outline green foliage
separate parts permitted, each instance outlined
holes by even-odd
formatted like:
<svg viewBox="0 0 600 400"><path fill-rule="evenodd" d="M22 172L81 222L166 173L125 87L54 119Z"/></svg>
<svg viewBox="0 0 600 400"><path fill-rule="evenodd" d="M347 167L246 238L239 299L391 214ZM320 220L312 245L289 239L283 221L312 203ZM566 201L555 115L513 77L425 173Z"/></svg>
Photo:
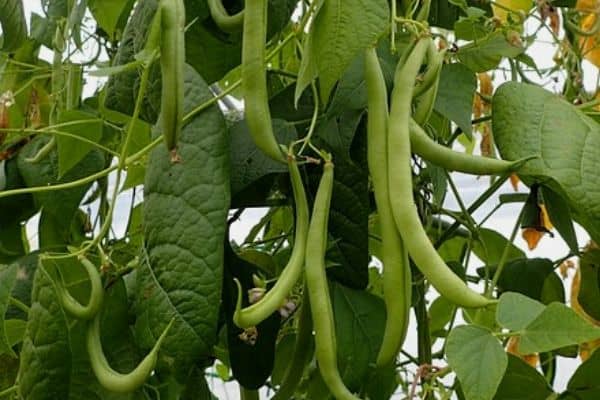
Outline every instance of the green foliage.
<svg viewBox="0 0 600 400"><path fill-rule="evenodd" d="M185 55L185 74L162 80L167 54L148 42L156 10L169 7L169 0L43 0L43 14L26 15L30 2L0 1L0 397L5 399L184 400L221 398L222 381L236 382L244 399L260 398L266 390L272 400L329 398L386 400L393 397L480 400L595 399L599 397L600 339L600 250L584 236L600 242L599 130L596 93L586 90L589 72L574 0L541 4L524 13L507 11L505 19L481 1L267 0L265 25L253 26L266 36L266 43L254 43L242 29L219 29L205 0L185 0L185 47L170 50ZM114 393L92 368L86 334L90 325L61 308L60 287L84 305L92 294L90 280L77 258L83 256L91 261L102 278L103 304L98 314L102 349L115 377L133 371L173 320L144 384L128 393ZM292 253L311 252L305 272L279 307L254 326L242 330L232 318L238 294L233 278L241 281L243 306L252 303L279 280ZM267 134L277 154L277 143L297 162L309 205L320 205L309 247L297 247L294 197L286 164L263 154L255 139ZM479 184L482 192L469 204L463 179L435 162L440 151L453 161L509 166ZM392 262L385 262L381 244L395 230L397 238L410 245L411 297L405 287L394 287ZM162 86L184 87L184 118L172 121L183 128L171 154L163 143L161 109L174 97ZM523 228L537 239L563 245L563 254L525 251L518 232ZM409 332L396 358L385 366L378 357L390 332ZM535 49L558 17L566 21L562 31L551 31L552 65L540 64ZM329 208L315 199L325 163L332 188ZM564 275L569 257L578 257L577 275L567 302ZM559 357L587 357L569 378ZM400 297L412 311L410 322L402 321L391 305ZM529 187L509 194L503 185L513 172ZM417 130L437 143L426 152L421 151L410 129ZM222 0L221 7L231 15L243 11L246 0ZM514 228L509 235L490 220L499 211ZM258 102L263 129L254 133L250 108ZM394 205L389 221L381 221L383 192ZM554 392L558 375L569 380L563 393ZM378 90L366 89L375 71L379 80ZM267 82L244 75L241 70L264 74ZM320 287L313 308L306 291ZM241 53L261 46L257 60ZM382 107L366 109L375 96ZM385 139L373 147L372 132ZM509 160L491 162L477 154ZM528 363L539 355L536 369Z"/></svg>
<svg viewBox="0 0 600 400"><path fill-rule="evenodd" d="M185 368L191 363L206 360L216 340L216 327L219 310L212 305L219 303L222 280L223 256L223 240L230 197L229 180L229 153L224 119L219 108L213 105L191 120L182 130L179 141L178 152L183 161L173 164L164 145L158 146L150 155L145 181L144 222L145 249L141 258L140 271L137 275L136 334L146 348L151 346L174 316L175 323L163 346L164 351L174 358L178 367ZM185 107L188 112L194 105L210 99L208 87L196 72L187 68Z"/></svg>
<svg viewBox="0 0 600 400"><path fill-rule="evenodd" d="M538 157L530 161L518 172L521 177L528 184L542 182L567 200L575 220L587 229L594 240L600 241L600 233L595 222L599 217L598 175L594 172L600 156L596 149L600 148L596 143L600 140L597 123L575 107L546 90L536 86L516 83L507 83L498 89L494 96L493 105L493 118L494 136L502 156L507 159L517 159L527 156Z"/></svg>

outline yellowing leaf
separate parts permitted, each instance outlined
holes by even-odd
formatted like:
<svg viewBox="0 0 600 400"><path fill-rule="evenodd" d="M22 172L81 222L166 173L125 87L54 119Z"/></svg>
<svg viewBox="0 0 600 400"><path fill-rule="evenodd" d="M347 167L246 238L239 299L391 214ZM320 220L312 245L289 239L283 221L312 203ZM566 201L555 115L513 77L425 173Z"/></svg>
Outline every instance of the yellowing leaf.
<svg viewBox="0 0 600 400"><path fill-rule="evenodd" d="M577 0L575 8L580 11L592 12L596 10L599 4L598 0Z"/></svg>
<svg viewBox="0 0 600 400"><path fill-rule="evenodd" d="M523 239L527 242L529 250L532 250L536 248L539 242L545 233L534 228L529 227L524 229L523 228L522 235Z"/></svg>
<svg viewBox="0 0 600 400"><path fill-rule="evenodd" d="M491 76L487 73L478 73L479 87L480 93L486 96L491 96L493 92L493 84L491 78Z"/></svg>
<svg viewBox="0 0 600 400"><path fill-rule="evenodd" d="M543 229L544 227L547 231L551 231L554 227L551 221L546 208L544 204L539 204L540 210L540 222L542 223Z"/></svg>
<svg viewBox="0 0 600 400"><path fill-rule="evenodd" d="M519 338L520 337L514 336L509 338L506 349L507 353L512 354L520 358L535 369L539 361L539 355L536 353L524 355L518 352Z"/></svg>
<svg viewBox="0 0 600 400"><path fill-rule="evenodd" d="M518 185L520 181L519 177L515 174L513 173L510 177L510 183L516 193L518 190Z"/></svg>
<svg viewBox="0 0 600 400"><path fill-rule="evenodd" d="M492 3L492 8L494 16L498 18L503 22L505 22L508 20L508 16L510 12L517 12L522 11L526 13L533 7L533 2L529 0L500 0L495 2L498 6Z"/></svg>
<svg viewBox="0 0 600 400"><path fill-rule="evenodd" d="M573 310L584 319L596 325L600 326L600 321L596 320L588 314L584 310L579 302L578 297L581 285L581 273L579 267L577 267L571 284L570 305ZM582 361L587 360L591 354L600 346L600 338L592 341L583 343L579 345L579 355ZM593 242L586 248L593 248L594 246Z"/></svg>
<svg viewBox="0 0 600 400"><path fill-rule="evenodd" d="M599 34L592 36L583 36L579 38L579 45L581 48L581 52L585 59L589 61L597 67L600 67L600 47L598 44ZM587 15L581 20L580 27L582 30L587 31L592 30L596 22L597 14L592 13Z"/></svg>

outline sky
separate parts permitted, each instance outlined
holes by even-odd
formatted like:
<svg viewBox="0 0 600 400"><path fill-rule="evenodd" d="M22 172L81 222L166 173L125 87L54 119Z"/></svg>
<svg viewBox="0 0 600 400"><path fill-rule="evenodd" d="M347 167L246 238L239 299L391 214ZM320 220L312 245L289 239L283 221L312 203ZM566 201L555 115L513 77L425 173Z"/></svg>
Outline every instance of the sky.
<svg viewBox="0 0 600 400"><path fill-rule="evenodd" d="M528 257L542 257L557 259L568 253L568 248L558 234L553 238L545 237L534 251L529 251L519 234L515 244L526 252ZM520 205L509 205L504 206L489 219L483 226L496 230L508 238L520 210ZM463 200L467 206L485 190L488 180L484 178L480 179L467 175L455 173L453 176ZM540 68L553 65L552 58L554 54L551 37L542 29L535 45L530 48L528 53L535 59ZM232 228L231 237L240 244L250 229L264 213L263 209L254 209L244 213L237 224ZM572 373L579 363L576 360L558 357L558 375L555 385L555 390L563 390ZM211 386L220 399L238 400L239 396L235 383L224 385L218 380L211 379ZM479 220L497 204L499 194L514 192L507 183L487 204L474 214L475 221ZM114 218L115 224L115 231L118 235L123 233L127 222L128 207L117 207ZM589 90L593 90L596 85L598 71L586 61L584 66L585 76L584 86ZM405 344L405 349L416 349L416 331L413 318ZM24 2L27 16L34 12L41 14L40 1L28 0ZM454 210L459 210L458 204L450 192L446 198L445 207ZM31 221L27 228L29 238L35 243L37 221ZM588 236L581 228L575 227L580 246L587 242ZM102 81L89 81L84 95L91 95ZM526 24L525 32L530 32L537 28L538 21L529 19ZM559 90L561 83L560 79L557 83L550 82L545 86L550 90ZM497 73L494 80L495 87L508 78ZM474 268L483 264L474 256L469 267ZM132 194L127 192L119 197L123 204L130 204L126 197ZM568 300L571 277L564 282ZM41 56L51 59L51 50L44 49ZM519 190L526 194L527 190L522 184ZM529 75L532 80L540 81L535 75ZM95 48L89 48L85 51L95 52ZM399 395L393 398L402 398Z"/></svg>

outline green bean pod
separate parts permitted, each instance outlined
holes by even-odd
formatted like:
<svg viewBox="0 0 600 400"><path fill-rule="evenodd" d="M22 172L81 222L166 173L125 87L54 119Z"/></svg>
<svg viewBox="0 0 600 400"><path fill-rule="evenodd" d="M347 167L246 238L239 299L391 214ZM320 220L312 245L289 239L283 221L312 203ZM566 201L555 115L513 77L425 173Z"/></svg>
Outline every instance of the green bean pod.
<svg viewBox="0 0 600 400"><path fill-rule="evenodd" d="M276 161L285 162L282 152L274 136L269 108L266 76L265 49L267 22L267 0L248 0L245 5L245 14L243 28L242 57L241 73L242 83L242 92L244 100L245 119L250 133L256 146L265 154Z"/></svg>
<svg viewBox="0 0 600 400"><path fill-rule="evenodd" d="M184 108L185 28L185 8L183 0L161 0L159 7L161 21L160 54L162 87L161 92L161 106L160 117L163 135L167 148L172 154L172 161L177 160L176 149L178 137L181 132Z"/></svg>
<svg viewBox="0 0 600 400"><path fill-rule="evenodd" d="M522 160L512 162L480 156L475 156L465 153L455 151L432 140L423 129L416 121L412 120L409 123L411 149L422 158L446 169L452 171L456 171L476 175L496 175L516 170L522 164Z"/></svg>
<svg viewBox="0 0 600 400"><path fill-rule="evenodd" d="M424 75L422 85L416 87L425 88L423 87L428 86L421 94L416 94L417 90L413 88L413 97L416 101L416 104L413 115L413 119L422 125L428 121L433 111L438 90L439 83L443 62L445 52L438 52L435 43L430 39L427 53L428 63L428 68Z"/></svg>
<svg viewBox="0 0 600 400"><path fill-rule="evenodd" d="M211 16L218 28L225 32L231 33L240 31L243 26L244 16L244 12L243 10L233 15L229 15L222 3L222 0L208 0L208 5Z"/></svg>
<svg viewBox="0 0 600 400"><path fill-rule="evenodd" d="M394 361L405 339L411 302L411 278L408 254L394 223L388 191L387 138L388 112L387 92L384 78L375 48L365 50L365 78L367 90L368 106L367 132L368 138L367 151L369 171L372 177L374 191L381 229L381 259L383 266L383 290L387 313L386 324L383 339L376 362L378 367L387 365Z"/></svg>
<svg viewBox="0 0 600 400"><path fill-rule="evenodd" d="M440 294L461 307L483 307L495 302L471 290L458 276L451 271L437 252L430 241L421 223L413 196L409 123L411 110L412 90L419 69L423 60L427 44L426 40L419 40L405 65L398 68L395 74L388 131L388 179L390 199L394 220L410 255L419 269Z"/></svg>
<svg viewBox="0 0 600 400"><path fill-rule="evenodd" d="M90 262L87 258L80 256L80 261L86 270L90 280L91 289L88 304L84 306L75 299L62 284L58 283L56 286L61 304L64 310L77 319L88 320L94 318L98 313L103 302L104 292L100 275L94 264Z"/></svg>
<svg viewBox="0 0 600 400"><path fill-rule="evenodd" d="M288 262L276 283L258 302L242 309L242 291L240 283L236 280L238 291L237 303L233 318L234 323L241 328L246 328L257 325L280 308L301 275L305 259L305 255L309 221L309 210L306 195L297 163L293 155L289 154L287 158L294 197L296 212L294 243L292 252Z"/></svg>
<svg viewBox="0 0 600 400"><path fill-rule="evenodd" d="M315 200L310 224L306 249L306 259L305 274L315 335L315 351L318 367L323 380L335 398L339 400L357 400L358 398L347 389L339 373L337 362L337 349L332 307L331 303L325 268L325 256L327 240L327 228L334 178L334 164L328 159L324 167L324 171L319 184Z"/></svg>
<svg viewBox="0 0 600 400"><path fill-rule="evenodd" d="M96 317L89 324L87 329L86 342L89 359L93 372L101 385L108 390L119 393L128 393L134 391L142 385L153 371L158 358L158 352L166 336L175 319L171 320L151 350L138 365L134 370L127 374L120 373L111 368L105 356L102 348L100 332L100 317L101 313L97 313Z"/></svg>
<svg viewBox="0 0 600 400"><path fill-rule="evenodd" d="M439 79L445 55L446 50L438 51L433 40L428 40L427 58L428 66L422 78L414 87L413 92L413 98L418 98L431 88Z"/></svg>
<svg viewBox="0 0 600 400"><path fill-rule="evenodd" d="M297 328L296 339L292 355L280 386L276 393L270 400L286 400L290 399L301 381L305 368L311 359L313 354L312 350L312 327L310 303L307 295L305 295L299 313ZM305 285L304 294L308 290Z"/></svg>

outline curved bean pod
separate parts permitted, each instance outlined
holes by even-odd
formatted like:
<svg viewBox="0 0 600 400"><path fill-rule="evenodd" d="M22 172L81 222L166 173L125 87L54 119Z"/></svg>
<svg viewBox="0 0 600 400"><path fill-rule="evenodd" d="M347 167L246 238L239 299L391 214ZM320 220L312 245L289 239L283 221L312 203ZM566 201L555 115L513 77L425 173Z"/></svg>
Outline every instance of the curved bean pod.
<svg viewBox="0 0 600 400"><path fill-rule="evenodd" d="M79 260L86 270L90 280L91 289L88 304L84 306L77 301L68 291L63 285L59 283L56 285L62 307L71 315L76 318L86 320L94 318L98 313L103 302L104 296L104 291L100 275L94 264L90 262L87 258L80 256Z"/></svg>
<svg viewBox="0 0 600 400"><path fill-rule="evenodd" d="M268 102L265 59L265 47L267 23L267 0L248 0L245 5L245 14L243 28L242 59L241 72L245 116L249 131L257 147L265 154L276 161L285 162L282 152L274 136Z"/></svg>
<svg viewBox="0 0 600 400"><path fill-rule="evenodd" d="M185 8L183 0L161 0L158 12L160 12L161 24L160 53L162 87L161 94L161 105L160 118L162 126L162 133L168 149L172 154L172 160L177 161L176 149L178 137L181 132L184 108L185 28Z"/></svg>
<svg viewBox="0 0 600 400"><path fill-rule="evenodd" d="M438 52L435 43L430 39L427 54L429 67L424 75L422 84L413 89L413 98L417 100L413 115L413 119L420 124L425 124L429 119L433 111L438 90L439 83L445 51ZM423 89L426 85L429 87L418 94L417 88Z"/></svg>
<svg viewBox="0 0 600 400"><path fill-rule="evenodd" d="M306 249L306 261L305 274L311 308L311 312L315 334L315 351L318 367L323 380L335 398L339 400L357 400L358 398L347 389L338 371L337 358L337 349L332 308L325 269L325 256L327 240L327 229L330 205L334 179L334 166L330 160L326 160L323 174L320 181L315 200L310 224Z"/></svg>
<svg viewBox="0 0 600 400"><path fill-rule="evenodd" d="M87 350L91 366L94 373L100 384L105 388L111 391L119 393L128 393L133 391L140 387L146 380L153 370L158 358L158 353L161 345L173 323L174 319L171 320L151 350L138 365L134 370L127 374L123 374L116 371L111 368L105 356L102 348L100 332L100 317L101 313L97 313L93 321L88 325L86 339Z"/></svg>
<svg viewBox="0 0 600 400"><path fill-rule="evenodd" d="M475 156L468 154L455 151L432 140L418 123L411 119L409 123L410 139L410 143L412 150L422 158L446 169L476 175L491 175L500 174L515 170L522 164L522 160L512 162L480 156Z"/></svg>
<svg viewBox="0 0 600 400"><path fill-rule="evenodd" d="M385 81L375 49L371 48L365 51L365 79L367 88L368 108L367 133L368 137L367 151L369 171L372 177L374 191L381 229L381 254L383 266L383 290L387 313L386 324L382 343L375 363L379 367L387 365L394 361L405 339L411 302L411 275L407 252L393 220L388 188L387 143L388 110L387 93Z"/></svg>
<svg viewBox="0 0 600 400"><path fill-rule="evenodd" d="M413 197L409 124L412 95L412 88L426 51L427 41L419 40L405 65L397 69L395 76L388 130L388 179L390 199L394 220L409 253L416 265L438 292L459 306L468 307L483 307L491 304L495 301L483 296L470 289L458 276L451 271L439 255L431 243L421 223Z"/></svg>
<svg viewBox="0 0 600 400"><path fill-rule="evenodd" d="M286 298L301 275L305 259L305 255L309 221L309 210L306 195L297 163L293 155L288 154L288 163L294 196L296 211L294 243L290 258L274 286L256 303L242 309L242 291L240 283L236 280L238 291L236 309L233 316L234 323L241 328L246 328L257 325L282 306Z"/></svg>
<svg viewBox="0 0 600 400"><path fill-rule="evenodd" d="M222 0L208 0L208 5L211 16L216 25L224 32L237 32L241 30L243 25L244 16L244 12L243 10L233 15L229 15L222 3Z"/></svg>

